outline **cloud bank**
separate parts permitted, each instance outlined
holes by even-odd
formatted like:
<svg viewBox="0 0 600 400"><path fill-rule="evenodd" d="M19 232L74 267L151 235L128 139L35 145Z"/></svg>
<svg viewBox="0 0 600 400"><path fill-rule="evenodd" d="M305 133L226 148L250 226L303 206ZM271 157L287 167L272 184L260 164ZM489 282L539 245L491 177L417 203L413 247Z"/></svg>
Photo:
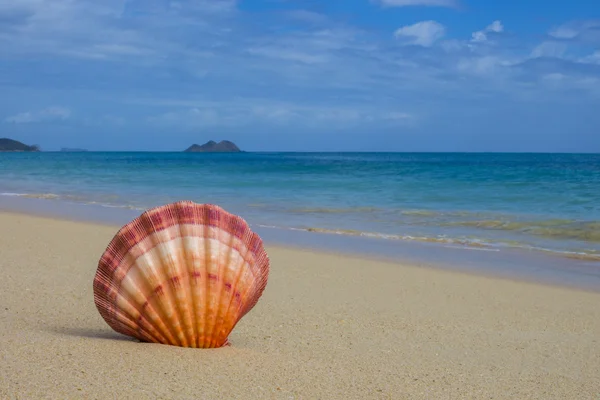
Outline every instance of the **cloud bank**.
<svg viewBox="0 0 600 400"><path fill-rule="evenodd" d="M24 124L29 123L50 121L59 120L64 120L68 118L71 114L70 110L64 107L54 106L38 111L30 111L22 112L8 117L4 120L9 123L20 124Z"/></svg>

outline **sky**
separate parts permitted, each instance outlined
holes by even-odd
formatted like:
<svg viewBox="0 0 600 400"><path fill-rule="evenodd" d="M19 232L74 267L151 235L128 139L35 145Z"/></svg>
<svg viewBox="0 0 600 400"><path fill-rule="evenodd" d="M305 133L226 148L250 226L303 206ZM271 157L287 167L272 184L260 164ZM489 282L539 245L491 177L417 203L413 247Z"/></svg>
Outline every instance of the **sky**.
<svg viewBox="0 0 600 400"><path fill-rule="evenodd" d="M529 0L319 0L0 0L0 136L40 145L43 151L74 147L105 151L178 151L211 140L231 140L246 151L467 151L600 152L600 9L590 0L553 1Z"/></svg>

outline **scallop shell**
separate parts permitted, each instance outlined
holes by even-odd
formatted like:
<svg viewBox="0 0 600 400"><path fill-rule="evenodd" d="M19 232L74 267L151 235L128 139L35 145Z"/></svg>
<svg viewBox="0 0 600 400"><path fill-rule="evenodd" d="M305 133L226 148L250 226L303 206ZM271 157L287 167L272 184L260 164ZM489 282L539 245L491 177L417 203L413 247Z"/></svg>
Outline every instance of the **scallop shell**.
<svg viewBox="0 0 600 400"><path fill-rule="evenodd" d="M240 319L254 307L266 287L269 273L269 260L260 238L241 217L229 213L215 205L182 201L151 209L121 228L112 240L99 261L93 285L94 300L98 311L111 328L120 333L137 338L142 341L186 347L213 348L228 344L228 336Z"/></svg>

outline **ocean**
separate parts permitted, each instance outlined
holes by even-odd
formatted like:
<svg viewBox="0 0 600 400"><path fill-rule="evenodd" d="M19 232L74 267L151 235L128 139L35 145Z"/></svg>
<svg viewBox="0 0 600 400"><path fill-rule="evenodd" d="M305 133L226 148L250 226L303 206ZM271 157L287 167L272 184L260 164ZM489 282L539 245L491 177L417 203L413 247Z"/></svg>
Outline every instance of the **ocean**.
<svg viewBox="0 0 600 400"><path fill-rule="evenodd" d="M400 153L238 153L218 154L171 152L41 152L37 153L0 153L0 198L37 198L45 201L131 210L133 215L151 207L182 199L205 203L214 203L242 216L254 227L283 231L302 231L321 236L352 237L355 244L361 238L379 239L389 244L430 243L472 250L502 251L511 249L543 254L560 259L578 259L593 263L600 262L600 154Z"/></svg>

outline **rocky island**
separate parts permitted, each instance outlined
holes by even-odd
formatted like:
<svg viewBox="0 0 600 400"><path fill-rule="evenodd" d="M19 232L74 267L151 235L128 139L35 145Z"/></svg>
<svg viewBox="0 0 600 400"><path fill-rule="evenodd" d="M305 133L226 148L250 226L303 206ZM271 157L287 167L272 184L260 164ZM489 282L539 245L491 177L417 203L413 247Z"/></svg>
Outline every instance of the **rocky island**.
<svg viewBox="0 0 600 400"><path fill-rule="evenodd" d="M30 146L18 141L12 139L6 138L0 138L0 152L36 152L40 151L39 146L35 145Z"/></svg>
<svg viewBox="0 0 600 400"><path fill-rule="evenodd" d="M225 140L221 141L218 143L212 140L211 140L206 143L202 145L194 144L185 150L183 152L242 152L233 142Z"/></svg>

